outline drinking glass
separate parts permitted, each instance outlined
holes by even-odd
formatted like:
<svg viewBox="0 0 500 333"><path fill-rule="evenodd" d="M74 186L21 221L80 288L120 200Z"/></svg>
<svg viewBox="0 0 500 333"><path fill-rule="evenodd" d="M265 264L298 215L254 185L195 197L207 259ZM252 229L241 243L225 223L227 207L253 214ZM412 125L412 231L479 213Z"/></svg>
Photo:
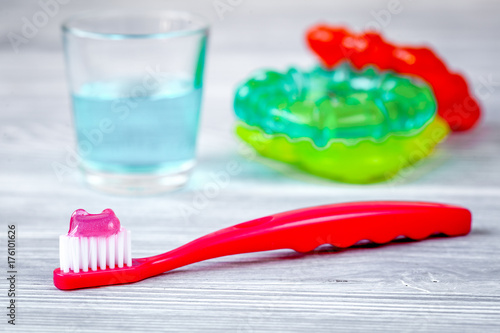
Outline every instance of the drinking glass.
<svg viewBox="0 0 500 333"><path fill-rule="evenodd" d="M175 189L185 184L195 163L195 153L202 93L205 53L208 35L208 25L202 18L186 12L168 11L142 12L111 11L107 12L90 12L78 15L65 22L62 27L66 62L72 101L77 141L77 150L81 160L80 167L88 184L93 187L107 192L126 194L149 194Z"/></svg>

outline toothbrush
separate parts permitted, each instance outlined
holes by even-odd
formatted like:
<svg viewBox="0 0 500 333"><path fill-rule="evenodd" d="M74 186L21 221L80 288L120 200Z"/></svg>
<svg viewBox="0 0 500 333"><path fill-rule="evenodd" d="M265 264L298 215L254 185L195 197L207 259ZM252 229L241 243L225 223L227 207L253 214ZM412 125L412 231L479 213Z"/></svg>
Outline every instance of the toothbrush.
<svg viewBox="0 0 500 333"><path fill-rule="evenodd" d="M422 202L374 201L337 204L313 207L290 211L268 216L232 226L209 234L171 251L151 257L131 259L131 241L130 232L121 226L113 211L109 208L98 214L90 214L81 209L74 212L71 218L69 234L60 237L60 268L55 269L53 274L54 284L59 289L66 290L136 282L190 264L213 258L235 254L284 249L292 249L299 252L308 252L326 243L343 249L364 240L369 240L375 243L386 243L398 237L404 236L410 239L419 240L438 234L453 236L467 235L471 227L471 212L466 208L443 204Z"/></svg>

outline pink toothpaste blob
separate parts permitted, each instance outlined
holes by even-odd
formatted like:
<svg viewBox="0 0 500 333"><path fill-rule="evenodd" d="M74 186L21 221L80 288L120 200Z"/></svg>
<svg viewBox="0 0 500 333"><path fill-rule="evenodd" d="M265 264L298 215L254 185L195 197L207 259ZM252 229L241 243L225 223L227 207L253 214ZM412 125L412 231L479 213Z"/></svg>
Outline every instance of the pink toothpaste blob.
<svg viewBox="0 0 500 333"><path fill-rule="evenodd" d="M119 220L111 209L106 209L98 214L90 214L83 209L78 209L71 216L68 234L60 236L60 267L63 272L67 273L71 271L77 274L80 270L84 272L118 268L126 266L132 266L131 245L131 235L129 231L122 227Z"/></svg>
<svg viewBox="0 0 500 333"><path fill-rule="evenodd" d="M104 209L101 214L90 214L83 209L78 209L71 215L69 233L68 231L68 236L77 237L97 237L102 236L106 237L117 234L121 228L119 219L116 216L112 209Z"/></svg>

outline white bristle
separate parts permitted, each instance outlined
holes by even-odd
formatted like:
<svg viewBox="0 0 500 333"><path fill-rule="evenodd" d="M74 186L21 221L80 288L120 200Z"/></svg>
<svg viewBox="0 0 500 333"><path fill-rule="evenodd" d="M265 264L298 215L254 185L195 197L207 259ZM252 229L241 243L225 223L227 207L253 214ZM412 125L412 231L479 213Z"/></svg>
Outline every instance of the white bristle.
<svg viewBox="0 0 500 333"><path fill-rule="evenodd" d="M90 237L89 244L89 261L90 261L89 265L91 270L96 271L97 269L97 238L95 237Z"/></svg>
<svg viewBox="0 0 500 333"><path fill-rule="evenodd" d="M67 273L71 271L77 273L81 271L86 272L90 269L94 271L107 269L121 268L125 265L132 266L131 247L131 233L123 227L117 234L106 237L75 237L63 235L59 237L60 249L60 268L62 272Z"/></svg>
<svg viewBox="0 0 500 333"><path fill-rule="evenodd" d="M81 269L85 272L89 271L88 270L89 254L88 248L89 242L89 241L87 237L84 237L80 238L80 247Z"/></svg>
<svg viewBox="0 0 500 333"><path fill-rule="evenodd" d="M99 267L101 270L105 270L106 268L106 247L107 247L106 237L98 237L98 263Z"/></svg>
<svg viewBox="0 0 500 333"><path fill-rule="evenodd" d="M70 240L71 251L72 257L72 268L75 273L79 273L80 261L81 261L80 256L80 239L77 237L71 237Z"/></svg>
<svg viewBox="0 0 500 333"><path fill-rule="evenodd" d="M123 266L124 260L124 232L126 232L122 230L117 234L116 241L116 253L115 251L116 259L116 265L120 268L124 267Z"/></svg>
<svg viewBox="0 0 500 333"><path fill-rule="evenodd" d="M115 239L116 235L113 235L107 238L107 264L110 269L113 269L115 266Z"/></svg>
<svg viewBox="0 0 500 333"><path fill-rule="evenodd" d="M60 269L65 273L69 272L70 265L69 264L69 258L68 253L69 255L68 247L69 249L68 242L68 237L65 235L61 235L59 239L60 240L60 244L59 248L60 252Z"/></svg>

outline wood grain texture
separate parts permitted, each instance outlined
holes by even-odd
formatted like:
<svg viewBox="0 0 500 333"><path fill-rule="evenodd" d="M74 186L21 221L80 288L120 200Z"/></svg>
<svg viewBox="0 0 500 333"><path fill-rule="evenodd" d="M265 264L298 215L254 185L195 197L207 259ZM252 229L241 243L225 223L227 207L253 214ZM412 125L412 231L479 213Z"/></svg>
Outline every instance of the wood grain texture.
<svg viewBox="0 0 500 333"><path fill-rule="evenodd" d="M414 43L427 41L454 67L467 75L474 89L480 92L486 115L476 131L450 137L430 159L390 183L362 187L335 183L304 175L245 153L232 134L233 118L231 106L234 85L259 66L283 69L290 64L306 67L315 62L304 47L303 30L316 21L345 22L360 28L388 6L388 1L361 1L343 2L321 1L243 1L219 17L212 1L140 1L144 8L186 8L207 16L213 23L208 60L203 115L199 145L199 164L187 188L165 195L135 198L109 196L85 188L76 169L58 180L51 163L64 162L74 143L58 26L62 20L81 9L140 6L129 1L73 1L62 7L49 23L15 53L6 37L9 32L21 33L22 17L30 17L40 9L37 1L4 0L0 7L0 249L6 248L7 224L18 225L17 330L24 332L185 331L291 332L344 331L418 332L437 331L470 332L500 330L500 153L500 99L498 94L500 78L499 54L500 4L496 1L401 1L403 11L392 16L384 31L389 39ZM379 247L360 247L339 251L324 249L309 255L280 251L221 258L185 267L132 285L63 292L52 286L52 270L58 266L58 235L67 231L70 214L79 207L93 212L112 207L126 227L133 231L133 256L140 257L164 252L217 229L280 211L328 203L376 199L393 200L427 200L463 205L471 209L474 217L471 235L457 238L435 238L419 242L399 242ZM230 162L239 166L238 173L220 185L216 195L203 201L203 190ZM14 331L6 322L6 254L1 249L0 293L0 331ZM495 83L485 88L484 79Z"/></svg>

